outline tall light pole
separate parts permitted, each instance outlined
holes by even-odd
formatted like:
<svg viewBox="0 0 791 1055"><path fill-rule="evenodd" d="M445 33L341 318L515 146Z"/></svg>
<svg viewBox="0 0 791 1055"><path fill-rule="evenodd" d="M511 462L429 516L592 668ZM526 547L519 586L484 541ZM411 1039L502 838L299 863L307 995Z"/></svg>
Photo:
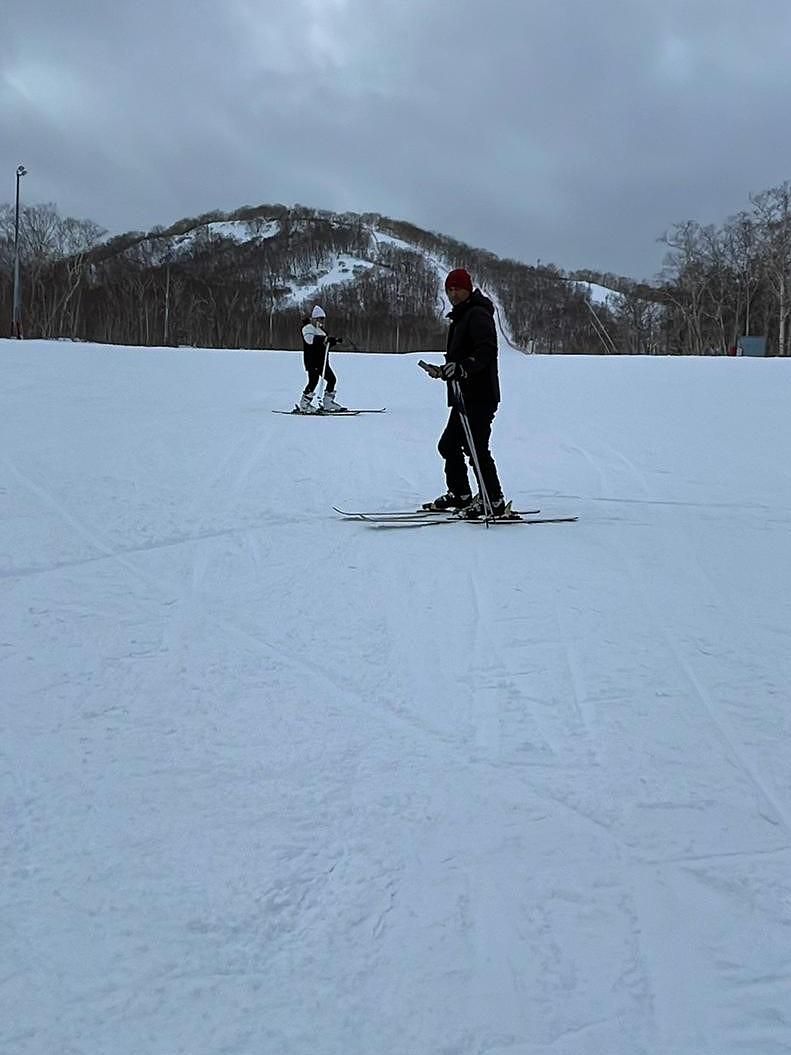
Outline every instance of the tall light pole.
<svg viewBox="0 0 791 1055"><path fill-rule="evenodd" d="M12 323L13 333L18 339L22 339L21 308L21 298L18 245L19 241L19 212L20 182L22 177L28 173L21 163L16 169L16 196L15 219L14 252L14 278L13 301L13 318Z"/></svg>

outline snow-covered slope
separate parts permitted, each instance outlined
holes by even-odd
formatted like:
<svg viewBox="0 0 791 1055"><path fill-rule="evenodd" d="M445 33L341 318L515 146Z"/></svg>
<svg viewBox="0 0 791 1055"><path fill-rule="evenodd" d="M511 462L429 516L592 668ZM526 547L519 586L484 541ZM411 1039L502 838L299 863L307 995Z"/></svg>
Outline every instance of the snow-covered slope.
<svg viewBox="0 0 791 1055"><path fill-rule="evenodd" d="M252 242L258 243L277 236L281 225L275 220L226 220L207 223L196 227L181 235L159 235L146 238L142 243L150 255L152 262L158 264L178 258L193 251L202 244L209 245L221 239L229 240L240 245Z"/></svg>
<svg viewBox="0 0 791 1055"><path fill-rule="evenodd" d="M417 252L436 273L440 291L444 289L444 282L450 270L467 265L469 261L463 260L449 259L404 240L377 230L372 231L372 236L376 245L388 245L407 252ZM506 314L497 293L489 286L479 281L473 273L473 281L492 302L495 310L495 320L500 337L506 344L517 350L521 350L516 343L513 333L507 323ZM437 311L441 314L446 314L450 306L440 292L437 303Z"/></svg>
<svg viewBox="0 0 791 1055"><path fill-rule="evenodd" d="M622 299L622 295L616 291L596 283L588 282L581 282L576 284L587 293L591 301L595 305L599 305L612 306Z"/></svg>
<svg viewBox="0 0 791 1055"><path fill-rule="evenodd" d="M338 254L334 258L330 267L317 278L297 283L289 295L283 298L281 306L304 304L311 299L320 299L322 291L331 286L352 281L361 273L375 266L373 262L346 254Z"/></svg>
<svg viewBox="0 0 791 1055"><path fill-rule="evenodd" d="M335 355L340 397L350 405L388 405L387 415L332 420L274 416L271 409L291 406L303 383L300 355L0 342L2 445L0 476L0 1051L15 1055L218 1055L434 1055L771 1055L791 1049L791 743L789 363L775 360L502 357L504 399L493 441L507 492L520 504L581 516L575 525L491 528L463 524L385 531L337 519L330 504L405 507L443 488L435 441L445 419L443 391L407 357Z"/></svg>

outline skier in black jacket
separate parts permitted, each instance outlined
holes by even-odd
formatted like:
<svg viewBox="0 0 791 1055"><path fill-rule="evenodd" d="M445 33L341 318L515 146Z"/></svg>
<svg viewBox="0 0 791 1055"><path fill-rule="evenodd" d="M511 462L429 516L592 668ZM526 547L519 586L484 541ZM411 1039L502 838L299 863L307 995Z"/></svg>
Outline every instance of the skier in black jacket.
<svg viewBox="0 0 791 1055"><path fill-rule="evenodd" d="M451 321L447 340L446 363L431 374L448 382L448 404L451 408L449 418L438 444L438 449L445 462L447 493L425 504L423 508L437 510L458 510L460 516L476 518L485 514L480 493L473 499L465 456L471 456L459 411L455 404L451 381L459 383L482 478L479 482L486 490L494 516L503 515L506 507L494 460L489 448L492 424L500 401L497 336L492 302L473 286L469 272L460 268L451 271L446 278L445 291L453 307L448 316Z"/></svg>

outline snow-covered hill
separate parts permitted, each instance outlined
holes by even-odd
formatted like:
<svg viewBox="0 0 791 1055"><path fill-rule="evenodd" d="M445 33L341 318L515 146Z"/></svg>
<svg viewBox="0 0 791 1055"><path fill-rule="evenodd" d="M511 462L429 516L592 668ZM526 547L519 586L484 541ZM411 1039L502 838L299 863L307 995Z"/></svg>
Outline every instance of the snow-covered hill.
<svg viewBox="0 0 791 1055"><path fill-rule="evenodd" d="M439 290L443 290L446 277L454 267L469 266L469 260L452 258L445 254L429 251L406 240L389 235L375 228L372 231L372 237L377 247L387 245L408 253L417 253L435 272ZM494 305L496 325L501 338L511 347L521 350L515 340L511 328L508 324L498 293L491 285L473 278L474 284L478 285ZM450 309L450 305L439 292L437 303L437 312L444 315Z"/></svg>
<svg viewBox="0 0 791 1055"><path fill-rule="evenodd" d="M111 1052L115 1055L355 1055L453 1052L457 1055L771 1055L791 1049L791 784L789 768L791 445L789 364L784 360L534 357L502 352L503 400L493 444L508 493L518 504L581 517L575 525L491 528L465 524L387 531L337 519L330 505L405 507L443 489L435 442L445 418L444 392L407 357L335 355L340 397L350 405L388 405L386 415L331 420L277 416L303 385L300 355L0 342L3 437L0 477L0 1051L21 1055Z"/></svg>
<svg viewBox="0 0 791 1055"><path fill-rule="evenodd" d="M371 352L436 347L444 326L443 315L448 309L442 287L449 270L465 266L478 286L492 299L502 344L521 351L584 354L673 350L653 308L647 314L655 326L631 327L615 288L637 296L633 282L590 270L565 273L550 264L533 266L466 245L448 236L374 213L335 213L299 205L264 204L178 220L169 227L117 235L64 263L52 263L29 293L24 312L28 337L61 337L149 346L154 343L231 348L288 346L298 334L298 317L319 302L343 327L344 335ZM642 286L639 294L653 304L661 292Z"/></svg>

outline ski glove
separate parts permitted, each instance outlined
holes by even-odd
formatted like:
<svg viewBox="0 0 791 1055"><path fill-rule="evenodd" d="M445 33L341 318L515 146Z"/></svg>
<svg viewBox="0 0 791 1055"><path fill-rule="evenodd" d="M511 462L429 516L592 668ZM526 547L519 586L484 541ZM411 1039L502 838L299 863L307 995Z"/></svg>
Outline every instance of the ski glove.
<svg viewBox="0 0 791 1055"><path fill-rule="evenodd" d="M460 380L466 377L466 372L461 363L455 362L449 362L440 367L440 374L443 379L447 381L454 380Z"/></svg>
<svg viewBox="0 0 791 1055"><path fill-rule="evenodd" d="M339 343L342 343L343 339L342 337L328 337L327 341L329 346L334 346Z"/></svg>

